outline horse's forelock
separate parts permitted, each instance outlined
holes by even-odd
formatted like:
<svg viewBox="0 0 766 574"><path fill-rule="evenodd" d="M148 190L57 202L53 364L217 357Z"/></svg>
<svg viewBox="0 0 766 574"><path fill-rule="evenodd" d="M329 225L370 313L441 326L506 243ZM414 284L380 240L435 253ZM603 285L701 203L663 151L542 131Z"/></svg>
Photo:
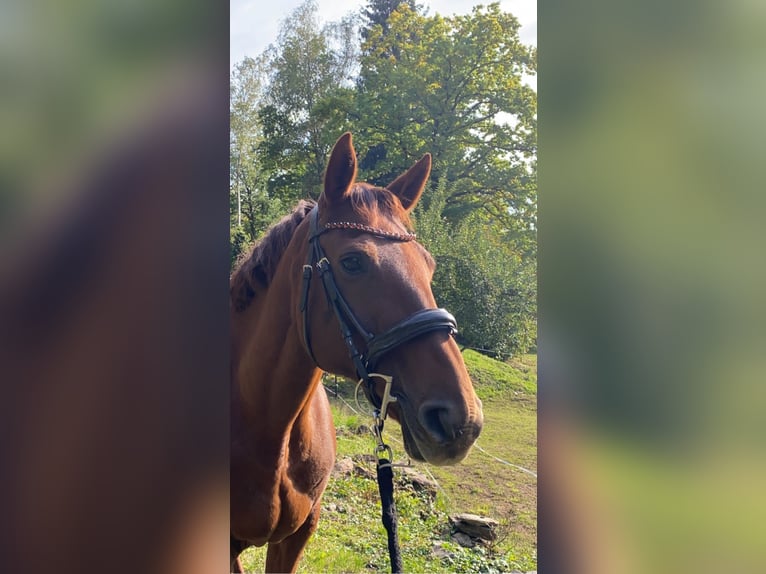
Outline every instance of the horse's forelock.
<svg viewBox="0 0 766 574"><path fill-rule="evenodd" d="M359 182L352 187L350 195L351 205L356 214L368 221L374 221L378 214L388 219L394 219L400 221L409 229L411 229L411 222L408 214L394 194L385 189L368 184Z"/></svg>

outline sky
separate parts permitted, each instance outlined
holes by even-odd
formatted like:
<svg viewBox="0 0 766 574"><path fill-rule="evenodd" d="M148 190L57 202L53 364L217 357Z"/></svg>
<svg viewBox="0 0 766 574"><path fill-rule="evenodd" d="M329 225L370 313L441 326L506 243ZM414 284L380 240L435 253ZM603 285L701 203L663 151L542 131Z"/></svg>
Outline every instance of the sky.
<svg viewBox="0 0 766 574"><path fill-rule="evenodd" d="M276 41L280 23L304 0L230 0L230 63L231 67L246 56L254 57L261 53L268 45ZM500 0L501 9L514 15L521 23L520 38L523 43L537 46L537 0ZM355 12L367 4L366 0L318 0L320 18L325 22L336 21L350 12ZM429 14L438 13L445 16L469 13L474 6L480 4L489 4L492 0L419 0L429 8Z"/></svg>

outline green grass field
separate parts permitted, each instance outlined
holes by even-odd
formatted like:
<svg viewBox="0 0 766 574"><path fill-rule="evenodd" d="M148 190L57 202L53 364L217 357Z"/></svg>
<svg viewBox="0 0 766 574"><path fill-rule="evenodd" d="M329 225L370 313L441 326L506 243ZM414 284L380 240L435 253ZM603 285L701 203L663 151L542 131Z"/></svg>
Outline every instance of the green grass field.
<svg viewBox="0 0 766 574"><path fill-rule="evenodd" d="M537 485L535 477L496 458L537 473L536 355L528 355L506 364L496 361L466 349L464 357L478 394L484 403L485 426L477 446L461 464L450 467L435 467L418 463L415 468L437 481L440 486L436 499L398 482L395 495L399 518L399 537L406 572L528 572L537 568ZM375 480L352 474L332 478L323 499L323 511L318 529L308 546L298 571L302 573L355 572L390 572L385 531L380 522L380 503ZM372 453L375 443L371 434L354 432L370 422L366 416L361 416L339 399L331 398L338 438L338 457ZM448 515L467 511L497 519L500 523L498 540L490 545L464 548L451 541ZM240 558L247 572L263 571L265 548L247 550ZM386 428L385 439L393 447L395 459L405 457L398 425L391 422ZM355 409L352 384L338 381L337 390ZM432 551L437 540L448 555L438 558ZM335 392L336 381L328 379L328 388Z"/></svg>

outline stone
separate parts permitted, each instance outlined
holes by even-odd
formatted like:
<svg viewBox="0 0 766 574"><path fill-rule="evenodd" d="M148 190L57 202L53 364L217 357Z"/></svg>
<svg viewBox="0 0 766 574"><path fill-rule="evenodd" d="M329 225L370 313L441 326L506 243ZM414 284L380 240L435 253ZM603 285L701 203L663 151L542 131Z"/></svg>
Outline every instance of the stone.
<svg viewBox="0 0 766 574"><path fill-rule="evenodd" d="M334 466L333 473L337 475L346 475L351 474L354 470L354 461L349 457L344 457L336 462Z"/></svg>
<svg viewBox="0 0 766 574"><path fill-rule="evenodd" d="M433 498L435 498L438 490L438 484L413 468L407 467L402 467L396 470L401 470L403 478L407 483L411 484L414 490L428 493Z"/></svg>
<svg viewBox="0 0 766 574"><path fill-rule="evenodd" d="M431 552L434 557L438 559L449 558L453 557L453 553L446 550L443 546L444 542L440 540L438 541L434 541Z"/></svg>
<svg viewBox="0 0 766 574"><path fill-rule="evenodd" d="M354 472L355 474L364 478L376 480L376 475L375 466L377 462L377 458L371 454L356 454L351 456L354 463Z"/></svg>
<svg viewBox="0 0 766 574"><path fill-rule="evenodd" d="M371 479L376 479L376 475L375 471L364 465L356 463L354 466L354 470L355 474L364 478Z"/></svg>
<svg viewBox="0 0 766 574"><path fill-rule="evenodd" d="M377 461L377 457L372 454L356 454L351 457L355 462L368 464L372 464L374 465Z"/></svg>
<svg viewBox="0 0 766 574"><path fill-rule="evenodd" d="M469 548L473 548L477 543L468 535L462 532L457 532L451 535L451 537L455 542L461 546Z"/></svg>
<svg viewBox="0 0 766 574"><path fill-rule="evenodd" d="M496 529L499 524L498 521L490 518L468 513L464 513L449 517L455 530L465 534L474 538L479 538L485 540L492 541L497 538Z"/></svg>

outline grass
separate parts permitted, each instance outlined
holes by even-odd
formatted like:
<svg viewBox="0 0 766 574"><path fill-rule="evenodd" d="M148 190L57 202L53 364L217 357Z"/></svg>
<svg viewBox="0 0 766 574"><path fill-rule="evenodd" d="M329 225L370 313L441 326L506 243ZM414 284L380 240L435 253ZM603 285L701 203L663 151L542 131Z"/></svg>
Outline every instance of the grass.
<svg viewBox="0 0 766 574"><path fill-rule="evenodd" d="M537 502L536 479L525 472L499 462L474 448L461 464L450 467L435 467L417 463L417 469L437 480L440 489L435 499L397 479L395 495L399 518L399 537L406 572L503 572L536 570ZM380 522L380 502L375 481L361 476L349 475L332 477L323 499L323 512L317 532L309 543L298 571L302 573L317 572L389 572L385 530ZM536 472L536 355L527 355L509 363L502 363L465 349L464 357L478 394L484 403L485 426L477 445L496 457ZM461 547L450 540L449 514L472 512L500 520L499 538L495 543L470 549ZM375 443L372 436L358 430L370 420L353 412L342 400L331 398L338 439L338 457L371 453ZM240 558L246 571L263 571L265 548L247 550ZM391 445L397 458L404 456L398 425L387 425L385 438ZM355 408L352 385L339 381L337 388L343 398ZM449 555L441 559L432 550L437 541ZM328 381L328 388L335 390L335 381Z"/></svg>
<svg viewBox="0 0 766 574"><path fill-rule="evenodd" d="M535 395L537 388L537 379L536 370L537 364L536 355L524 355L519 359L506 363L495 360L470 349L463 350L463 356L477 391L482 400L494 398L509 398L509 393L513 396Z"/></svg>

